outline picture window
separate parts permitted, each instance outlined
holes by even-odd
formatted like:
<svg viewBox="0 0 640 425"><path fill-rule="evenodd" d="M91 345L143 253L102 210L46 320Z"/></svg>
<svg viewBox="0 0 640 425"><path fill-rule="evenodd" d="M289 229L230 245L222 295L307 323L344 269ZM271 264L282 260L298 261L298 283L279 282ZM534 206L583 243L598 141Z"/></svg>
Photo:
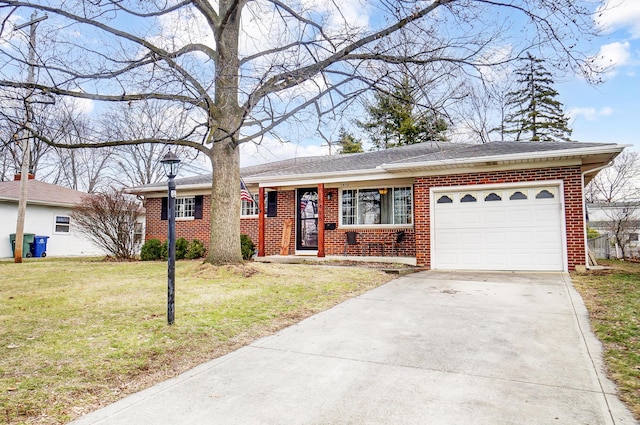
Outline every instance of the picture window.
<svg viewBox="0 0 640 425"><path fill-rule="evenodd" d="M342 225L403 225L412 224L412 202L413 196L411 187L397 187L395 188L367 189L354 189L342 190L341 221Z"/></svg>

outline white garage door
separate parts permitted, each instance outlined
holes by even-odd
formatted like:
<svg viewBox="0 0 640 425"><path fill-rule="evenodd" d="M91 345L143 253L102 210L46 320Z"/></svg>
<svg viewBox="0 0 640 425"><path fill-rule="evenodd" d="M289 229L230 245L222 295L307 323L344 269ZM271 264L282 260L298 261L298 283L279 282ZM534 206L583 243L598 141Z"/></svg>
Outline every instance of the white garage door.
<svg viewBox="0 0 640 425"><path fill-rule="evenodd" d="M477 190L462 190L447 192L438 191L433 194L434 204L434 237L432 247L432 264L434 269L501 270L535 270L562 271L564 267L563 230L561 193L559 186L540 186L503 189Z"/></svg>

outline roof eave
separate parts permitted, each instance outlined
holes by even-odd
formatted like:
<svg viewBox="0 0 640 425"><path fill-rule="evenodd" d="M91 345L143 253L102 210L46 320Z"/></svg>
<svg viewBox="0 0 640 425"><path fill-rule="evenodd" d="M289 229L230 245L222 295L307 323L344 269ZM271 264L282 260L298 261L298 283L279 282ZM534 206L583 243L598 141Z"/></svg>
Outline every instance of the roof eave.
<svg viewBox="0 0 640 425"><path fill-rule="evenodd" d="M465 167L473 165L505 165L509 164L541 162L568 159L576 159L601 154L611 154L614 156L620 153L627 145L616 145L618 144L605 147L593 147L553 151L528 152L524 153L467 158L451 159L432 161L384 164L379 167L389 172L395 172L411 170L417 171L436 170L444 168L454 168Z"/></svg>
<svg viewBox="0 0 640 425"><path fill-rule="evenodd" d="M66 208L72 208L79 204L79 203L52 202L50 201L28 200L26 205L33 205L46 206ZM5 202L13 202L18 203L20 199L9 197L0 197L0 201Z"/></svg>

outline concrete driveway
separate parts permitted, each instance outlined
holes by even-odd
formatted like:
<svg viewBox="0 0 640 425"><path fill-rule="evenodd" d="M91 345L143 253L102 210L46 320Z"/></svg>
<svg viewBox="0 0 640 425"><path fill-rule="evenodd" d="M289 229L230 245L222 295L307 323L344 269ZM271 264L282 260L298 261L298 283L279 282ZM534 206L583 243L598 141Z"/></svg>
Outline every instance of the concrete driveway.
<svg viewBox="0 0 640 425"><path fill-rule="evenodd" d="M402 277L235 352L202 365L178 377L155 386L82 418L73 424L155 424L455 424L564 424L637 424L618 398L614 385L602 374L601 347L590 330L585 307L572 286L567 273L463 273L426 271Z"/></svg>

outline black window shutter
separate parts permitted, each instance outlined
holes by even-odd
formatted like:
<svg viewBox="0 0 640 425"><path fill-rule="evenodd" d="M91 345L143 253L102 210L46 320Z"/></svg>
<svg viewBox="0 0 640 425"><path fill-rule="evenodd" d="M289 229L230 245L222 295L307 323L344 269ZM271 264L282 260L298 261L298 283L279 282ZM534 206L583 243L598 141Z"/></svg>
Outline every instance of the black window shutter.
<svg viewBox="0 0 640 425"><path fill-rule="evenodd" d="M277 191L269 191L271 192L267 192L267 217L276 217L277 215Z"/></svg>
<svg viewBox="0 0 640 425"><path fill-rule="evenodd" d="M161 214L161 220L167 220L168 218L168 199L167 197L163 197L162 199Z"/></svg>
<svg viewBox="0 0 640 425"><path fill-rule="evenodd" d="M203 196L201 195L197 195L199 196L195 196L195 200L194 217L196 219L202 219L203 211Z"/></svg>

